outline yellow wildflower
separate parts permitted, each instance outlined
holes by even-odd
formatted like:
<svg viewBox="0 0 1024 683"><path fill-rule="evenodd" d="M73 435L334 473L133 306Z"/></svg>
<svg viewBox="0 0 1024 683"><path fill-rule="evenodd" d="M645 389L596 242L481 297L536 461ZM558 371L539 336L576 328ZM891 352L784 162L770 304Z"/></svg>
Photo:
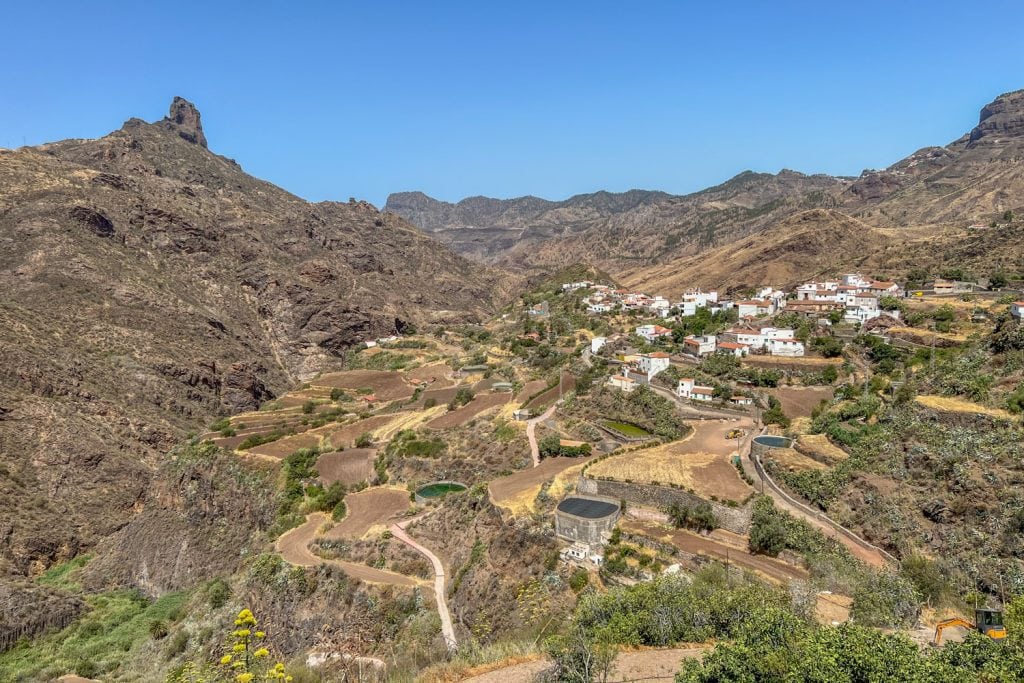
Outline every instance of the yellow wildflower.
<svg viewBox="0 0 1024 683"><path fill-rule="evenodd" d="M232 648L234 652L240 653L245 651L247 647L243 644L239 643L240 644L235 644Z"/></svg>
<svg viewBox="0 0 1024 683"><path fill-rule="evenodd" d="M229 654L222 656L220 662L222 665L226 665L230 663L232 660L232 656Z"/></svg>
<svg viewBox="0 0 1024 683"><path fill-rule="evenodd" d="M256 631L255 636L256 637L261 639L265 637L265 633L262 631Z"/></svg>
<svg viewBox="0 0 1024 683"><path fill-rule="evenodd" d="M236 676L236 681L239 683L250 683L255 677L253 673L246 672L248 673L243 673Z"/></svg>
<svg viewBox="0 0 1024 683"><path fill-rule="evenodd" d="M258 658L268 656L269 652L267 648L259 648L252 654Z"/></svg>

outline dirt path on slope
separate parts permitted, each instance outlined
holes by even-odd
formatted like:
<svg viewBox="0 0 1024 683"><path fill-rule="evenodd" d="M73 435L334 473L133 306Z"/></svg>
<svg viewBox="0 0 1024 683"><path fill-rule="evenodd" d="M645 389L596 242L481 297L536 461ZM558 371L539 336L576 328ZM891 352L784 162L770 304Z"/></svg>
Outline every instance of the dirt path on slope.
<svg viewBox="0 0 1024 683"><path fill-rule="evenodd" d="M540 466L539 446L536 437L536 425L550 418L556 409L557 404L552 404L544 413L537 417L527 421L527 425L526 432L529 443L534 468Z"/></svg>
<svg viewBox="0 0 1024 683"><path fill-rule="evenodd" d="M679 671L682 659L702 657L708 648L697 647L653 649L623 652L616 657L614 668L609 678L609 683L632 683L662 681L669 682L673 680L675 673ZM545 659L532 660L464 679L462 683L529 683L535 676L551 666L551 662Z"/></svg>
<svg viewBox="0 0 1024 683"><path fill-rule="evenodd" d="M341 568L350 577L369 583L413 587L422 586L424 582L418 579L386 570L377 569L366 565L342 560L329 560L315 555L308 547L317 534L318 530L331 520L326 513L315 513L308 516L306 522L282 535L275 544L275 549L287 563L298 566L309 567L327 564Z"/></svg>
<svg viewBox="0 0 1024 683"><path fill-rule="evenodd" d="M391 524L390 530L395 537L428 559L431 563L435 574L434 583L435 600L441 621L442 634L449 649L454 651L458 646L456 636L446 598L446 575L444 567L439 557L413 539L405 529L413 520L407 520L403 522Z"/></svg>

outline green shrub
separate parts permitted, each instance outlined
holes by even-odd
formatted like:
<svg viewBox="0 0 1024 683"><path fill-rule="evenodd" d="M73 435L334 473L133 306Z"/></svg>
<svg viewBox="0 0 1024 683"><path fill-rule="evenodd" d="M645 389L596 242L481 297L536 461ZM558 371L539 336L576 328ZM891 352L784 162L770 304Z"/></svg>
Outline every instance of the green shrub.
<svg viewBox="0 0 1024 683"><path fill-rule="evenodd" d="M208 584L206 591L207 595L207 599L211 609L215 610L224 606L231 597L231 589L229 584L222 578L217 577Z"/></svg>

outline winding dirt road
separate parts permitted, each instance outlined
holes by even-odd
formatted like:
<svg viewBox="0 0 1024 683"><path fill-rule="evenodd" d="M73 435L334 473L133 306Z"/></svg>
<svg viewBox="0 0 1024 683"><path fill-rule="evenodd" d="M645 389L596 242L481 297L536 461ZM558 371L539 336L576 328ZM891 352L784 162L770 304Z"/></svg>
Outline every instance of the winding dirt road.
<svg viewBox="0 0 1024 683"><path fill-rule="evenodd" d="M537 424L550 418L557 406L557 403L550 406L546 411L539 416L531 419L527 421L526 433L529 441L530 449L534 467L538 467L540 464L539 446L537 441L535 432Z"/></svg>
<svg viewBox="0 0 1024 683"><path fill-rule="evenodd" d="M313 553L308 547L324 524L330 521L330 517L325 513L319 512L308 515L305 523L283 534L276 542L275 549L287 563L298 566L309 567L327 564L339 567L351 577L370 583L413 587L426 585L424 580L385 570L379 569L362 564L343 560L321 558Z"/></svg>
<svg viewBox="0 0 1024 683"><path fill-rule="evenodd" d="M416 520L411 519L398 523L391 524L390 530L395 537L428 559L432 564L435 576L434 581L434 588L436 605L441 621L442 634L449 649L453 651L458 648L458 644L446 597L446 574L443 564L438 556L415 540L406 532L405 527Z"/></svg>

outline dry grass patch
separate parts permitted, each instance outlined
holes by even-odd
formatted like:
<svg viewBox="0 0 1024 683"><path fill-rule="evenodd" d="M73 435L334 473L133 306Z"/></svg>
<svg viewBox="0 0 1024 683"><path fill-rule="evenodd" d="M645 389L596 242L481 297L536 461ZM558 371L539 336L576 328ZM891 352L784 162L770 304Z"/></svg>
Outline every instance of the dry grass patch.
<svg viewBox="0 0 1024 683"><path fill-rule="evenodd" d="M782 467L791 472L796 472L812 470L827 470L828 466L791 448L778 448L772 450L769 457Z"/></svg>
<svg viewBox="0 0 1024 683"><path fill-rule="evenodd" d="M918 395L915 399L920 405L936 410L946 412L984 415L990 417L1012 421L1016 419L1014 415L1003 409L992 408L958 398L933 395Z"/></svg>
<svg viewBox="0 0 1024 683"><path fill-rule="evenodd" d="M685 440L647 449L642 449L611 457L596 463L586 473L595 478L607 477L620 481L628 480L637 483L671 485L692 490L698 495L708 498L713 497L740 502L746 498L753 489L742 480L727 454L715 454L702 451L688 452L690 445Z"/></svg>
<svg viewBox="0 0 1024 683"><path fill-rule="evenodd" d="M841 448L832 443L825 434L804 434L799 437L798 444L799 448L809 455L820 459L830 463L838 463L848 458L849 454Z"/></svg>

